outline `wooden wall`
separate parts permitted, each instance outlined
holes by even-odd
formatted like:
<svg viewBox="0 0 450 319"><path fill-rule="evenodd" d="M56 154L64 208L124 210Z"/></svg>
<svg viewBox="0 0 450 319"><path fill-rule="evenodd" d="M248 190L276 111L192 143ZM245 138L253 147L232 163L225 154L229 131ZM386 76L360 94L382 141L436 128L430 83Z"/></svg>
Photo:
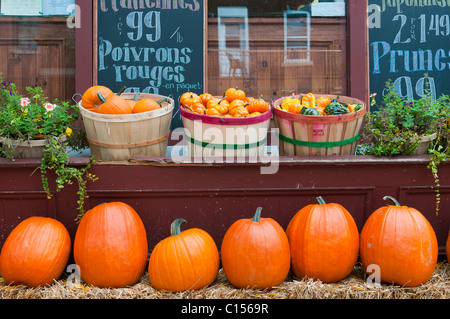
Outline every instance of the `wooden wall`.
<svg viewBox="0 0 450 319"><path fill-rule="evenodd" d="M25 94L25 87L37 85L41 86L48 97L52 99L56 98L64 100L71 99L75 91L75 43L74 30L67 27L66 17L0 17L0 71L5 79L15 83L21 93Z"/></svg>
<svg viewBox="0 0 450 319"><path fill-rule="evenodd" d="M352 214L360 232L367 219L374 210L389 203L382 199L387 195L395 197L401 204L416 208L429 220L437 235L440 255L445 257L445 248L450 226L450 163L442 163L439 168L440 181L440 210L437 214L435 208L436 199L434 178L427 166L429 162L427 155L378 158L367 156L339 156L303 158L282 158L269 165L279 165L276 174L261 174L261 168L267 164L251 163L178 164L171 162L169 158L132 159L128 162L98 163L89 170L99 178L96 182L87 182L88 197L84 208L89 209L105 202L122 201L130 205L138 212L146 227L150 250L162 239L169 235L170 223L177 218L183 217L188 221L184 229L197 227L209 232L219 248L226 230L239 218L251 218L258 206L263 207L262 217L274 218L284 229L297 211L308 204L316 203L316 197L321 196L329 203L340 203ZM14 162L0 158L0 248L14 227L28 216L39 215L56 218L65 224L73 239L78 225L74 220L77 214L77 184L68 185L59 192L55 192L54 176L49 175L50 189L55 195L48 200L42 188L41 176L36 170L40 163L40 159L19 159ZM85 165L89 158L72 158L71 166Z"/></svg>

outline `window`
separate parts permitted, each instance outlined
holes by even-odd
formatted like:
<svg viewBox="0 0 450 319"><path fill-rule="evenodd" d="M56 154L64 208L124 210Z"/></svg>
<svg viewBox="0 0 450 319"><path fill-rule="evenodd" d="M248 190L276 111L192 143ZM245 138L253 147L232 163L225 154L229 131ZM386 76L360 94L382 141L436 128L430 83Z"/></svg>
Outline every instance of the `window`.
<svg viewBox="0 0 450 319"><path fill-rule="evenodd" d="M262 96L268 100L289 94L311 92L343 95L348 94L347 81L347 20L344 0L332 1L305 1L298 0L274 1L208 0L208 71L207 75L208 91L220 95L229 87L240 87L253 96Z"/></svg>
<svg viewBox="0 0 450 319"><path fill-rule="evenodd" d="M68 27L67 18L73 8L74 0L65 0L61 1L51 0L38 1L32 0L21 1L9 0L2 0L0 4L1 15L0 20L0 27L2 34L0 41L0 71L6 80L15 83L20 91L24 92L26 86L39 85L44 89L44 93L51 99L56 98L66 100L71 99L75 91L75 30Z"/></svg>

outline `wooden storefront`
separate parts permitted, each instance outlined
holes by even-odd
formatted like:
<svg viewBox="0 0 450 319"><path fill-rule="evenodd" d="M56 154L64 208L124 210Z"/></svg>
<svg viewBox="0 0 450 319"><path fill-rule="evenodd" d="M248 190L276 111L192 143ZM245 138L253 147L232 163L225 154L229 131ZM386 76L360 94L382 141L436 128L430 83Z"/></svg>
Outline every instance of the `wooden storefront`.
<svg viewBox="0 0 450 319"><path fill-rule="evenodd" d="M188 221L185 227L198 227L210 232L219 247L225 231L238 218L250 218L258 206L263 207L263 216L275 218L284 228L300 208L314 202L317 196L322 196L328 202L338 202L348 209L355 219L360 230L371 212L386 204L382 199L386 194L395 197L403 204L417 208L428 218L438 237L440 255L445 255L445 244L450 226L450 165L444 162L439 168L441 184L440 191L441 200L439 215L435 210L435 194L434 179L428 167L428 156L413 156L393 158L377 158L364 156L306 158L279 157L277 174L261 174L262 163L220 163L206 164L173 163L169 157L153 158L136 158L126 162L96 163L90 171L99 177L98 181L88 184L88 198L86 209L106 201L123 201L135 208L142 218L146 227L150 250L161 238L167 237L170 224L175 218L182 217ZM253 95L262 94L275 97L289 94L279 89L299 92L305 90L321 93L343 94L367 101L369 95L367 13L367 0L347 1L347 17L317 18L311 24L311 50L314 63L282 63L282 51L276 49L283 46L279 19L267 17L251 19L249 47L255 52L248 65L252 76L237 79L219 76L217 22L215 17L208 18L208 86L220 91L233 85L244 88ZM76 1L82 13L81 28L68 29L64 17L47 18L49 23L37 24L38 18L0 18L3 34L0 40L0 55L9 57L0 68L23 79L23 85L37 84L45 86L49 95L71 99L74 92L82 92L93 84L92 1ZM73 237L76 230L76 187L68 186L48 200L43 190L39 170L40 160L0 160L0 246L14 226L27 217L34 215L42 215L56 218L65 224ZM33 35L27 34L27 40L15 40L16 34L30 27L36 31ZM30 55L22 49L28 45L23 41L33 41L33 48L42 54ZM85 165L89 158L71 159L71 165ZM73 71L76 77L68 76Z"/></svg>

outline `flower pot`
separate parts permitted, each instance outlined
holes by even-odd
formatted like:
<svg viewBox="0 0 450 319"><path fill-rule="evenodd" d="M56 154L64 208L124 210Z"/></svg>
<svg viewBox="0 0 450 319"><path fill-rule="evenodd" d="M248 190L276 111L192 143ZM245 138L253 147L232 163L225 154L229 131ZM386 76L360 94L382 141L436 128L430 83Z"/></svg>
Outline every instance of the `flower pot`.
<svg viewBox="0 0 450 319"><path fill-rule="evenodd" d="M429 153L427 152L431 142L432 141L436 139L437 135L436 133L432 133L434 134L423 136L421 138L419 144L415 152L414 151L414 155L419 155L425 154Z"/></svg>
<svg viewBox="0 0 450 319"><path fill-rule="evenodd" d="M47 143L47 139L27 140L15 140L7 138L0 137L0 142L4 150L8 153L12 150L12 154L13 158L42 158L43 156L45 147ZM62 141L66 141L68 136L64 135L58 139Z"/></svg>

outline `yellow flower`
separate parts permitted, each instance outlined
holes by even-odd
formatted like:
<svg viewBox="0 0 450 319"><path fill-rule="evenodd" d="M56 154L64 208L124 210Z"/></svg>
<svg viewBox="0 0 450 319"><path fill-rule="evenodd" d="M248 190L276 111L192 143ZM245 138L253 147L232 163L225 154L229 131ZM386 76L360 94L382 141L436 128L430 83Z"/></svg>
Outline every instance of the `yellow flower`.
<svg viewBox="0 0 450 319"><path fill-rule="evenodd" d="M69 137L72 133L72 129L69 127L67 127L65 131L65 132Z"/></svg>

